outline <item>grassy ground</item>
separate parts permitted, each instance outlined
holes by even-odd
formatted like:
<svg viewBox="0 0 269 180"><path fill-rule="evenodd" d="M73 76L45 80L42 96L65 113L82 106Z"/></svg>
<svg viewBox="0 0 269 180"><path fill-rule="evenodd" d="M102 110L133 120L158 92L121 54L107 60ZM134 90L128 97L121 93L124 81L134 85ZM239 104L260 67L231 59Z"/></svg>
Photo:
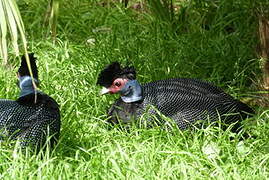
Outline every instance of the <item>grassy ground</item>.
<svg viewBox="0 0 269 180"><path fill-rule="evenodd" d="M174 77L191 77L208 80L221 87L237 98L243 98L253 90L250 78L254 79L253 72L258 75L258 61L254 52L257 40L255 34L255 25L248 13L235 6L240 14L226 15L229 8L224 7L217 11L207 28L202 27L200 16L192 12L196 7L188 10L192 16L187 16L188 24L177 32L171 31L168 24L161 21L152 15L122 9L116 6L108 6L102 7L99 2L78 1L64 2L61 7L58 28L59 29L57 42L53 44L50 39L43 38L45 29L41 26L46 5L45 1L26 1L20 4L29 40L29 49L37 55L42 90L53 97L61 105L62 124L60 141L56 149L52 152L44 152L44 156L36 155L23 155L12 147L0 146L0 177L7 179L181 179L265 179L269 178L268 169L268 136L269 130L268 119L269 115L268 110L256 106L257 114L254 118L247 120L245 130L256 136L256 139L239 140L240 134L233 134L228 131L223 131L217 127L209 127L202 130L182 132L175 128L169 132L159 127L148 129L141 129L133 127L129 133L106 124L106 111L117 96L98 96L100 87L96 86L97 77L102 67L109 63L116 60L126 64L132 63L138 71L138 80L143 82ZM17 68L0 68L0 98L16 99L19 91L16 87L16 80L15 73ZM227 32L227 26L234 28L233 32ZM19 61L14 61L13 65L17 65Z"/></svg>

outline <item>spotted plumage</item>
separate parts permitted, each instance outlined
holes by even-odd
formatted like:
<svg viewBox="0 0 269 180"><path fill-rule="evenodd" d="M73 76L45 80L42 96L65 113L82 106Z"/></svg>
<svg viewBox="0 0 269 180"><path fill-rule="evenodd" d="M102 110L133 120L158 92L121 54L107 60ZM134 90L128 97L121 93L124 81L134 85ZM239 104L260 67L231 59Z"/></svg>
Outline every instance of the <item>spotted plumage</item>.
<svg viewBox="0 0 269 180"><path fill-rule="evenodd" d="M49 142L52 146L58 140L60 131L60 115L59 106L54 99L43 93L34 89L28 68L26 64L25 56L22 57L21 65L18 71L18 75L20 78L20 85L21 89L20 96L17 100L6 100L4 99L0 100L0 121L1 135L2 139L7 136L10 139L17 139L22 147L33 146L38 148L42 147L47 140L47 137L51 137ZM37 70L36 61L33 54L29 54L31 65L33 71L33 75L37 84L38 84L38 75Z"/></svg>
<svg viewBox="0 0 269 180"><path fill-rule="evenodd" d="M175 121L180 129L185 129L195 124L199 126L198 122L206 122L209 118L212 122L220 119L226 124L238 122L247 117L253 110L245 104L235 99L217 87L209 83L197 79L183 78L161 80L141 85L137 82L132 83L134 87L129 82L135 80L126 78L126 75L122 72L126 72L126 68L121 68L117 62L108 66L100 73L97 84L104 86L108 89L102 91L106 93L120 93L121 97L113 104L108 113L110 122L117 123L120 121L126 123L138 118L144 113L147 112L158 117L157 111ZM140 97L136 92L140 87L142 93L140 100L127 102L130 99L136 99L133 97ZM114 69L120 72L113 72L114 78L113 76L108 80L104 81L113 68ZM234 126L235 129L239 129L240 123L239 123ZM152 119L148 118L148 122ZM123 94L122 89L125 89Z"/></svg>

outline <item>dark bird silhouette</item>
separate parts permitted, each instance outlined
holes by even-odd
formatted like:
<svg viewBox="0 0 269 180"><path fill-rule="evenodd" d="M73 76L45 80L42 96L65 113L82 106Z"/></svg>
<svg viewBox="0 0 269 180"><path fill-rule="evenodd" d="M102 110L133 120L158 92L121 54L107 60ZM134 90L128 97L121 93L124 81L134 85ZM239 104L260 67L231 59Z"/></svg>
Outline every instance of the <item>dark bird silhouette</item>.
<svg viewBox="0 0 269 180"><path fill-rule="evenodd" d="M162 114L174 120L178 126L182 130L194 125L200 126L204 122L211 122L221 119L224 124L229 125L235 123L233 130L238 131L241 126L240 124L241 120L247 118L250 114L254 113L252 109L245 104L235 99L231 96L227 94L219 88L209 83L197 79L183 78L161 80L140 85L136 78L136 72L134 67L128 67L122 68L118 62L114 62L106 67L99 75L97 83L98 84L104 87L101 92L101 94L112 93L110 94L118 93L122 96L113 104L108 113L109 117L109 122L116 123L122 122L124 123L128 123L139 118L142 114L146 112L157 117L157 119L161 119L156 110L157 110ZM148 121L152 121L152 117L146 120Z"/></svg>
<svg viewBox="0 0 269 180"><path fill-rule="evenodd" d="M0 136L2 140L6 137L13 140L18 140L22 148L29 146L39 149L47 142L47 138L50 137L50 145L54 145L57 141L59 137L60 131L60 115L59 106L55 100L49 96L35 89L33 85L29 70L27 66L25 55L21 57L21 65L18 70L18 77L19 81L20 93L18 100L12 100L0 99L0 125L1 131ZM39 84L38 77L38 72L36 64L36 59L33 54L29 54L30 61L31 67L33 74L34 80L37 85Z"/></svg>

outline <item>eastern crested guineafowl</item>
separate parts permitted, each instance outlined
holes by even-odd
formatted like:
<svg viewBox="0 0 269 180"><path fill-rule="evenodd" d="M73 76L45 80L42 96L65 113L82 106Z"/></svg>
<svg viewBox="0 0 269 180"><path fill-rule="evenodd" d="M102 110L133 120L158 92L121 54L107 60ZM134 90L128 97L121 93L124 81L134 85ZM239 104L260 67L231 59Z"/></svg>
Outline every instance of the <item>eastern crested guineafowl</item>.
<svg viewBox="0 0 269 180"><path fill-rule="evenodd" d="M47 137L51 137L50 140L50 145L54 145L57 141L59 137L60 129L60 115L59 106L54 99L45 94L41 92L36 90L33 85L31 77L27 65L25 56L22 56L21 61L21 65L18 70L19 86L21 90L18 100L12 100L0 99L0 125L1 131L0 136L3 140L5 136L13 140L18 140L22 147L30 146L39 149L47 142ZM38 72L36 64L36 59L33 54L29 54L30 62L33 75L35 83L38 84Z"/></svg>
<svg viewBox="0 0 269 180"><path fill-rule="evenodd" d="M136 73L134 67L128 67L122 68L118 62L114 62L106 67L99 75L97 83L98 84L104 87L101 92L101 94L112 93L120 93L121 97L113 104L108 113L110 122L115 123L121 122L126 123L138 118L145 112L158 116L155 109L156 109L164 115L174 120L180 129L185 129L194 124L199 125L195 122L206 122L209 118L211 122L221 119L224 124L228 125L235 122L234 131L239 130L241 120L246 118L250 114L254 113L252 109L245 104L235 99L217 87L209 83L195 79L184 78L161 80L140 85L136 78ZM153 106L155 108L149 108Z"/></svg>

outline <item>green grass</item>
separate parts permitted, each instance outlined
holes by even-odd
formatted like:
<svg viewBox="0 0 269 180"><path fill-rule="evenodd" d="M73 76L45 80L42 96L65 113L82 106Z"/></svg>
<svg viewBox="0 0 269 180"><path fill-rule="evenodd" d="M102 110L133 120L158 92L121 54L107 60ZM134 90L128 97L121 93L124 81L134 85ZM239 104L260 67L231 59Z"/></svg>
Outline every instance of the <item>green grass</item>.
<svg viewBox="0 0 269 180"><path fill-rule="evenodd" d="M46 6L46 1L25 1L20 3L29 41L29 50L36 53L38 60L39 72L41 83L40 89L54 98L61 106L62 125L60 142L52 152L44 151L43 155L21 154L15 148L0 144L0 178L7 179L181 179L265 179L269 178L268 169L269 148L268 139L269 127L268 123L269 111L260 107L255 107L258 115L247 121L245 130L258 138L239 141L240 136L213 126L201 130L189 131L181 131L176 128L168 131L160 127L149 129L132 127L129 132L109 126L106 122L106 111L118 96L99 96L100 87L96 86L97 75L105 65L116 60L125 64L132 63L138 71L138 78L140 82L146 82L174 77L190 77L208 80L221 87L235 97L240 98L250 94L253 90L250 78L254 79L253 73L259 74L255 50L257 41L253 19L244 11L240 11L241 15L226 16L228 9L223 8L216 12L215 19L210 19L212 29L206 30L202 27L202 23L207 14L203 12L194 13L195 6L187 9L190 14L186 15L187 26L175 32L165 28L167 23L159 21L154 15L140 13L115 7L101 7L98 2L79 1L65 2L61 5L58 23L58 39L54 45L51 39L42 38L46 29L42 29L41 25ZM19 61L14 59L13 67L8 68L0 67L0 98L16 99L19 91L16 87L16 78L15 74ZM227 33L224 28L228 22L235 27L235 32ZM94 45L86 42L90 39L95 39Z"/></svg>

